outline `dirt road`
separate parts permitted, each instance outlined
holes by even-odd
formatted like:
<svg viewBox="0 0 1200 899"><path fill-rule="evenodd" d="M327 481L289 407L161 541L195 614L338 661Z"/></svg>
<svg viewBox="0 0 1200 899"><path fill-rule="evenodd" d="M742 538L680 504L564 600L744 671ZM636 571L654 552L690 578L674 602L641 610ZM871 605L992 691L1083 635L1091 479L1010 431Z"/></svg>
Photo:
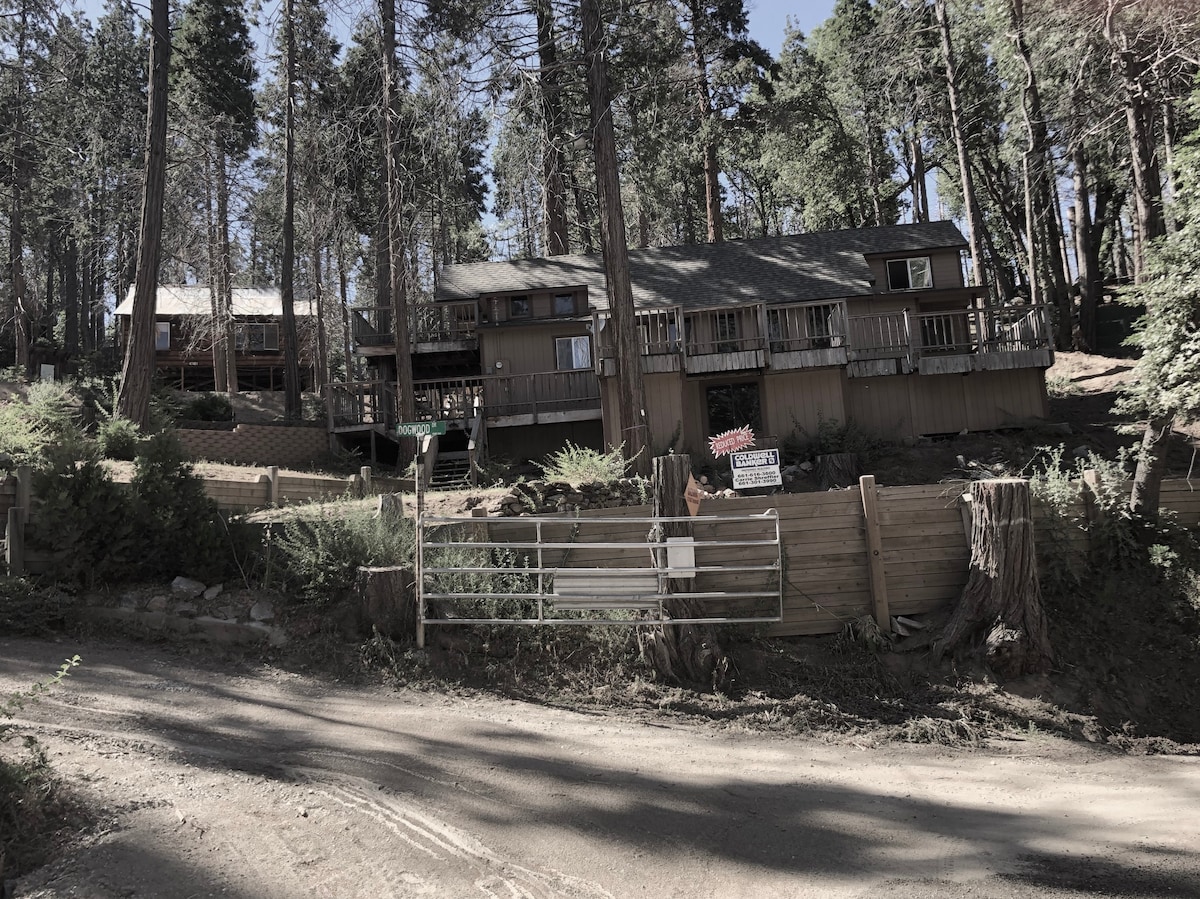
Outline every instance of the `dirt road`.
<svg viewBox="0 0 1200 899"><path fill-rule="evenodd" d="M209 665L166 648L142 645L81 645L0 639L0 691L29 684L76 651L85 659L68 683L21 716L50 749L57 769L103 809L104 826L59 862L18 883L17 896L278 899L380 897L867 897L1200 896L1200 758L1127 757L1037 736L972 752L915 746L869 749L721 730L667 719L637 720L490 699L349 688L268 668Z"/></svg>

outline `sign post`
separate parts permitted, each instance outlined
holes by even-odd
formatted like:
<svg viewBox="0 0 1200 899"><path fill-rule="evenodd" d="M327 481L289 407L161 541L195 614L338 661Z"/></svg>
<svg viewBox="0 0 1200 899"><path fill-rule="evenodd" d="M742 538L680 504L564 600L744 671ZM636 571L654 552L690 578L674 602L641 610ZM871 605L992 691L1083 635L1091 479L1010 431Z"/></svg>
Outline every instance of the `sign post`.
<svg viewBox="0 0 1200 899"><path fill-rule="evenodd" d="M447 434L447 423L443 421L422 421L420 422L403 422L398 424L396 429L397 437L412 437L416 442L414 458L417 462L414 468L415 473L414 484L416 499L416 510L417 552L415 576L417 586L418 604L415 639L418 648L424 648L424 627L425 609L424 600L422 562L420 551L420 534L423 512L422 463L420 457L420 446L422 437Z"/></svg>

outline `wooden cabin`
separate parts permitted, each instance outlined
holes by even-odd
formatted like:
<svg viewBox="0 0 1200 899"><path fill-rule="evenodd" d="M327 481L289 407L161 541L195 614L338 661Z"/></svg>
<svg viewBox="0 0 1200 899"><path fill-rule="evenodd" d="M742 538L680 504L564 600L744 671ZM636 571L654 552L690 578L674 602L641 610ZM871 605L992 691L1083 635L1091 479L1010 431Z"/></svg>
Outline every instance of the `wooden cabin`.
<svg viewBox="0 0 1200 899"><path fill-rule="evenodd" d="M706 454L708 436L747 423L765 438L815 435L823 422L853 422L864 431L889 439L1024 426L1048 416L1044 371L1053 361L1048 309L1018 302L989 307L984 288L966 286L962 269L967 243L952 222L937 222L631 251L630 266L640 337L651 448ZM599 254L448 266L443 270L435 302L413 312L414 386L419 414L468 431L475 416L483 420L489 451L518 458L540 459L567 441L599 447L622 442L616 417L615 362L603 264ZM366 315L358 315L359 353L392 353L388 329Z"/></svg>
<svg viewBox="0 0 1200 899"><path fill-rule="evenodd" d="M167 385L181 390L200 391L213 390L215 384L212 348L213 323L211 290L206 286L186 285L167 285L157 288L155 313L155 360L158 377ZM282 300L280 290L274 287L235 287L232 291L232 312L239 390L282 390L285 362ZM308 298L297 298L294 305L300 346L299 358L303 391L313 389L315 379L316 307ZM120 347L124 347L128 338L133 302L133 287L116 310Z"/></svg>

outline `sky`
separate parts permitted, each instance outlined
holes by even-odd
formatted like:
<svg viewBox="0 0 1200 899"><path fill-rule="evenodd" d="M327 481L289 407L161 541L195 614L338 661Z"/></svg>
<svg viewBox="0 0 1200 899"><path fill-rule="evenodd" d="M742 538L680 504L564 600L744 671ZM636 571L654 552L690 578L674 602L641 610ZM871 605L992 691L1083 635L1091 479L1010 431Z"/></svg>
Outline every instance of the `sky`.
<svg viewBox="0 0 1200 899"><path fill-rule="evenodd" d="M785 28L790 17L792 25L807 35L818 25L822 24L832 13L835 0L748 0L750 30L752 37L777 57L782 44Z"/></svg>

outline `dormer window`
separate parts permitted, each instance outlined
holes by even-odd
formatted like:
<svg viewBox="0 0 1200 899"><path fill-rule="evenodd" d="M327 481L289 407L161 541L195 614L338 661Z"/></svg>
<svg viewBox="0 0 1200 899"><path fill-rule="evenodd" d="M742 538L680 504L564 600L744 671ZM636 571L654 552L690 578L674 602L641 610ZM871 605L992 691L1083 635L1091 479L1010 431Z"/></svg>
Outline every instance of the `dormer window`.
<svg viewBox="0 0 1200 899"><path fill-rule="evenodd" d="M574 294L567 293L554 295L552 303L553 315L558 316L567 316L574 315L576 311L575 300Z"/></svg>
<svg viewBox="0 0 1200 899"><path fill-rule="evenodd" d="M929 257L915 257L906 259L888 260L887 266L889 289L894 291L907 290L927 289L932 288L932 281Z"/></svg>
<svg viewBox="0 0 1200 899"><path fill-rule="evenodd" d="M519 296L514 296L509 298L509 319L531 318L532 310L530 299L526 294Z"/></svg>

